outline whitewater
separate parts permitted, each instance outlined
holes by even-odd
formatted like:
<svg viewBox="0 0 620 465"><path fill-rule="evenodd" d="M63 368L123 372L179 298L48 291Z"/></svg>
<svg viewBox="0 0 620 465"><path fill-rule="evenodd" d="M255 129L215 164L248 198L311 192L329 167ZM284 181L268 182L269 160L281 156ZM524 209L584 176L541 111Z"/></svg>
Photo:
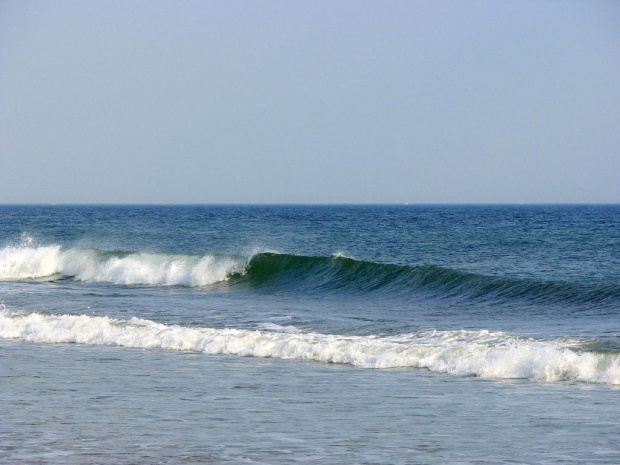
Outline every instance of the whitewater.
<svg viewBox="0 0 620 465"><path fill-rule="evenodd" d="M620 354L603 354L585 350L579 346L591 345L591 341L538 341L509 334L480 331L425 331L393 337L371 336L366 337L294 332L252 331L237 329L193 328L166 325L134 317L126 321L100 317L66 315L16 314L5 309L0 315L0 337L25 340L30 342L96 344L140 348L155 348L229 355L306 360L351 365L364 368L421 368L458 375L502 379L528 379L542 381L576 381L593 383L620 384Z"/></svg>
<svg viewBox="0 0 620 465"><path fill-rule="evenodd" d="M74 278L81 281L92 282L109 282L119 284L140 284L202 286L225 280L233 273L240 273L247 263L241 258L227 257L222 258L212 255L184 255L141 253L121 253L113 254L95 250L63 249L59 244L49 246L29 246L5 247L0 250L0 279L12 280L46 278L58 276Z"/></svg>

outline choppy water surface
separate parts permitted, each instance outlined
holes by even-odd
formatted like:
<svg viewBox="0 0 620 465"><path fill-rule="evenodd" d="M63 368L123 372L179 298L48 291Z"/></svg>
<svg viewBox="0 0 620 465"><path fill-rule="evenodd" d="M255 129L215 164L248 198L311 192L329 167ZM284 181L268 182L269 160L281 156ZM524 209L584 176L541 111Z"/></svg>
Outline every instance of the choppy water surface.
<svg viewBox="0 0 620 465"><path fill-rule="evenodd" d="M2 424L0 428L0 463L459 463L619 463L620 307L620 206L366 206L318 207L284 206L81 207L0 206L0 371Z"/></svg>

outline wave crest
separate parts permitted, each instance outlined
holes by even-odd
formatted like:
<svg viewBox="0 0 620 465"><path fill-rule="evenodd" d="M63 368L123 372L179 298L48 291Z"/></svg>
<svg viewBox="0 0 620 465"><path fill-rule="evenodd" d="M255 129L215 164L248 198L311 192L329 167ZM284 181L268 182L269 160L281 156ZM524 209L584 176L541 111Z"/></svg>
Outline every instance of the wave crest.
<svg viewBox="0 0 620 465"><path fill-rule="evenodd" d="M0 280L41 279L52 277L71 277L79 281L124 284L203 286L225 281L229 284L258 288L269 287L312 291L360 293L381 291L387 295L419 296L432 299L449 299L483 304L488 303L525 302L536 304L558 304L609 306L616 307L620 302L620 286L613 284L551 282L528 279L480 275L437 266L414 266L376 263L359 260L338 254L324 257L303 256L263 251L257 251L250 256L206 254L202 255L128 252L108 252L92 249L75 249L63 250L59 245L37 246L27 244L17 247L6 247L0 250Z"/></svg>
<svg viewBox="0 0 620 465"><path fill-rule="evenodd" d="M617 305L620 301L620 286L614 285L540 281L528 279L488 276L435 266L415 266L375 263L337 255L329 257L316 257L269 253L256 254L248 263L244 280L255 286L293 286L298 289L308 288L314 290L365 292L381 290L391 294L420 295L437 299L453 299L484 303L500 303L512 301L525 301L538 304L568 303L575 304Z"/></svg>
<svg viewBox="0 0 620 465"><path fill-rule="evenodd" d="M15 247L9 246L0 250L0 279L25 279L51 276L60 272L61 268L61 247L57 245L37 247L23 245Z"/></svg>
<svg viewBox="0 0 620 465"><path fill-rule="evenodd" d="M0 337L43 343L76 343L189 351L213 354L305 360L351 365L363 368L424 368L434 371L464 376L475 376L494 379L528 379L538 381L562 381L609 384L620 385L620 356L617 351L587 351L587 341L542 340L528 339L501 332L477 331L425 331L393 337L332 335L316 333L261 331L168 325L142 319L120 320L104 317L66 315L14 314L3 312L0 316Z"/></svg>
<svg viewBox="0 0 620 465"><path fill-rule="evenodd" d="M59 245L47 246L35 246L25 245L17 247L6 247L0 250L0 279L7 280L40 279L59 275L63 277L72 277L77 280L89 282L104 282L120 284L203 286L226 280L231 274L243 272L248 259L231 256L137 253L105 252L92 249L75 249L63 250Z"/></svg>

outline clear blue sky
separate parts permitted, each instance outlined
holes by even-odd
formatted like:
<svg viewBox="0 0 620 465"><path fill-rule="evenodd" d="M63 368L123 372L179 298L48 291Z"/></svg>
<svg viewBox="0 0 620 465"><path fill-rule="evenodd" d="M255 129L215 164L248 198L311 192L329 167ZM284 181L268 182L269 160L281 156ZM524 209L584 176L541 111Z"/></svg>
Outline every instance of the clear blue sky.
<svg viewBox="0 0 620 465"><path fill-rule="evenodd" d="M0 0L0 203L491 203L620 202L620 2L615 0L397 1L280 1Z"/></svg>

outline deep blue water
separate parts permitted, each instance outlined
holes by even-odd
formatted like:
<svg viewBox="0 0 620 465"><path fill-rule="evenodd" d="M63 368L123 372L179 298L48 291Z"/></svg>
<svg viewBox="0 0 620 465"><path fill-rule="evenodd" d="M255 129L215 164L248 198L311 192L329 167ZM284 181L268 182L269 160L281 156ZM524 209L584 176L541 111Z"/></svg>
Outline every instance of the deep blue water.
<svg viewBox="0 0 620 465"><path fill-rule="evenodd" d="M419 463L620 463L617 389L620 384L620 206L0 206L0 374L4 394L0 406L7 419L0 428L0 463ZM509 432L514 439L498 437L497 430ZM472 432L488 439L478 445ZM597 439L584 441L584 431Z"/></svg>

